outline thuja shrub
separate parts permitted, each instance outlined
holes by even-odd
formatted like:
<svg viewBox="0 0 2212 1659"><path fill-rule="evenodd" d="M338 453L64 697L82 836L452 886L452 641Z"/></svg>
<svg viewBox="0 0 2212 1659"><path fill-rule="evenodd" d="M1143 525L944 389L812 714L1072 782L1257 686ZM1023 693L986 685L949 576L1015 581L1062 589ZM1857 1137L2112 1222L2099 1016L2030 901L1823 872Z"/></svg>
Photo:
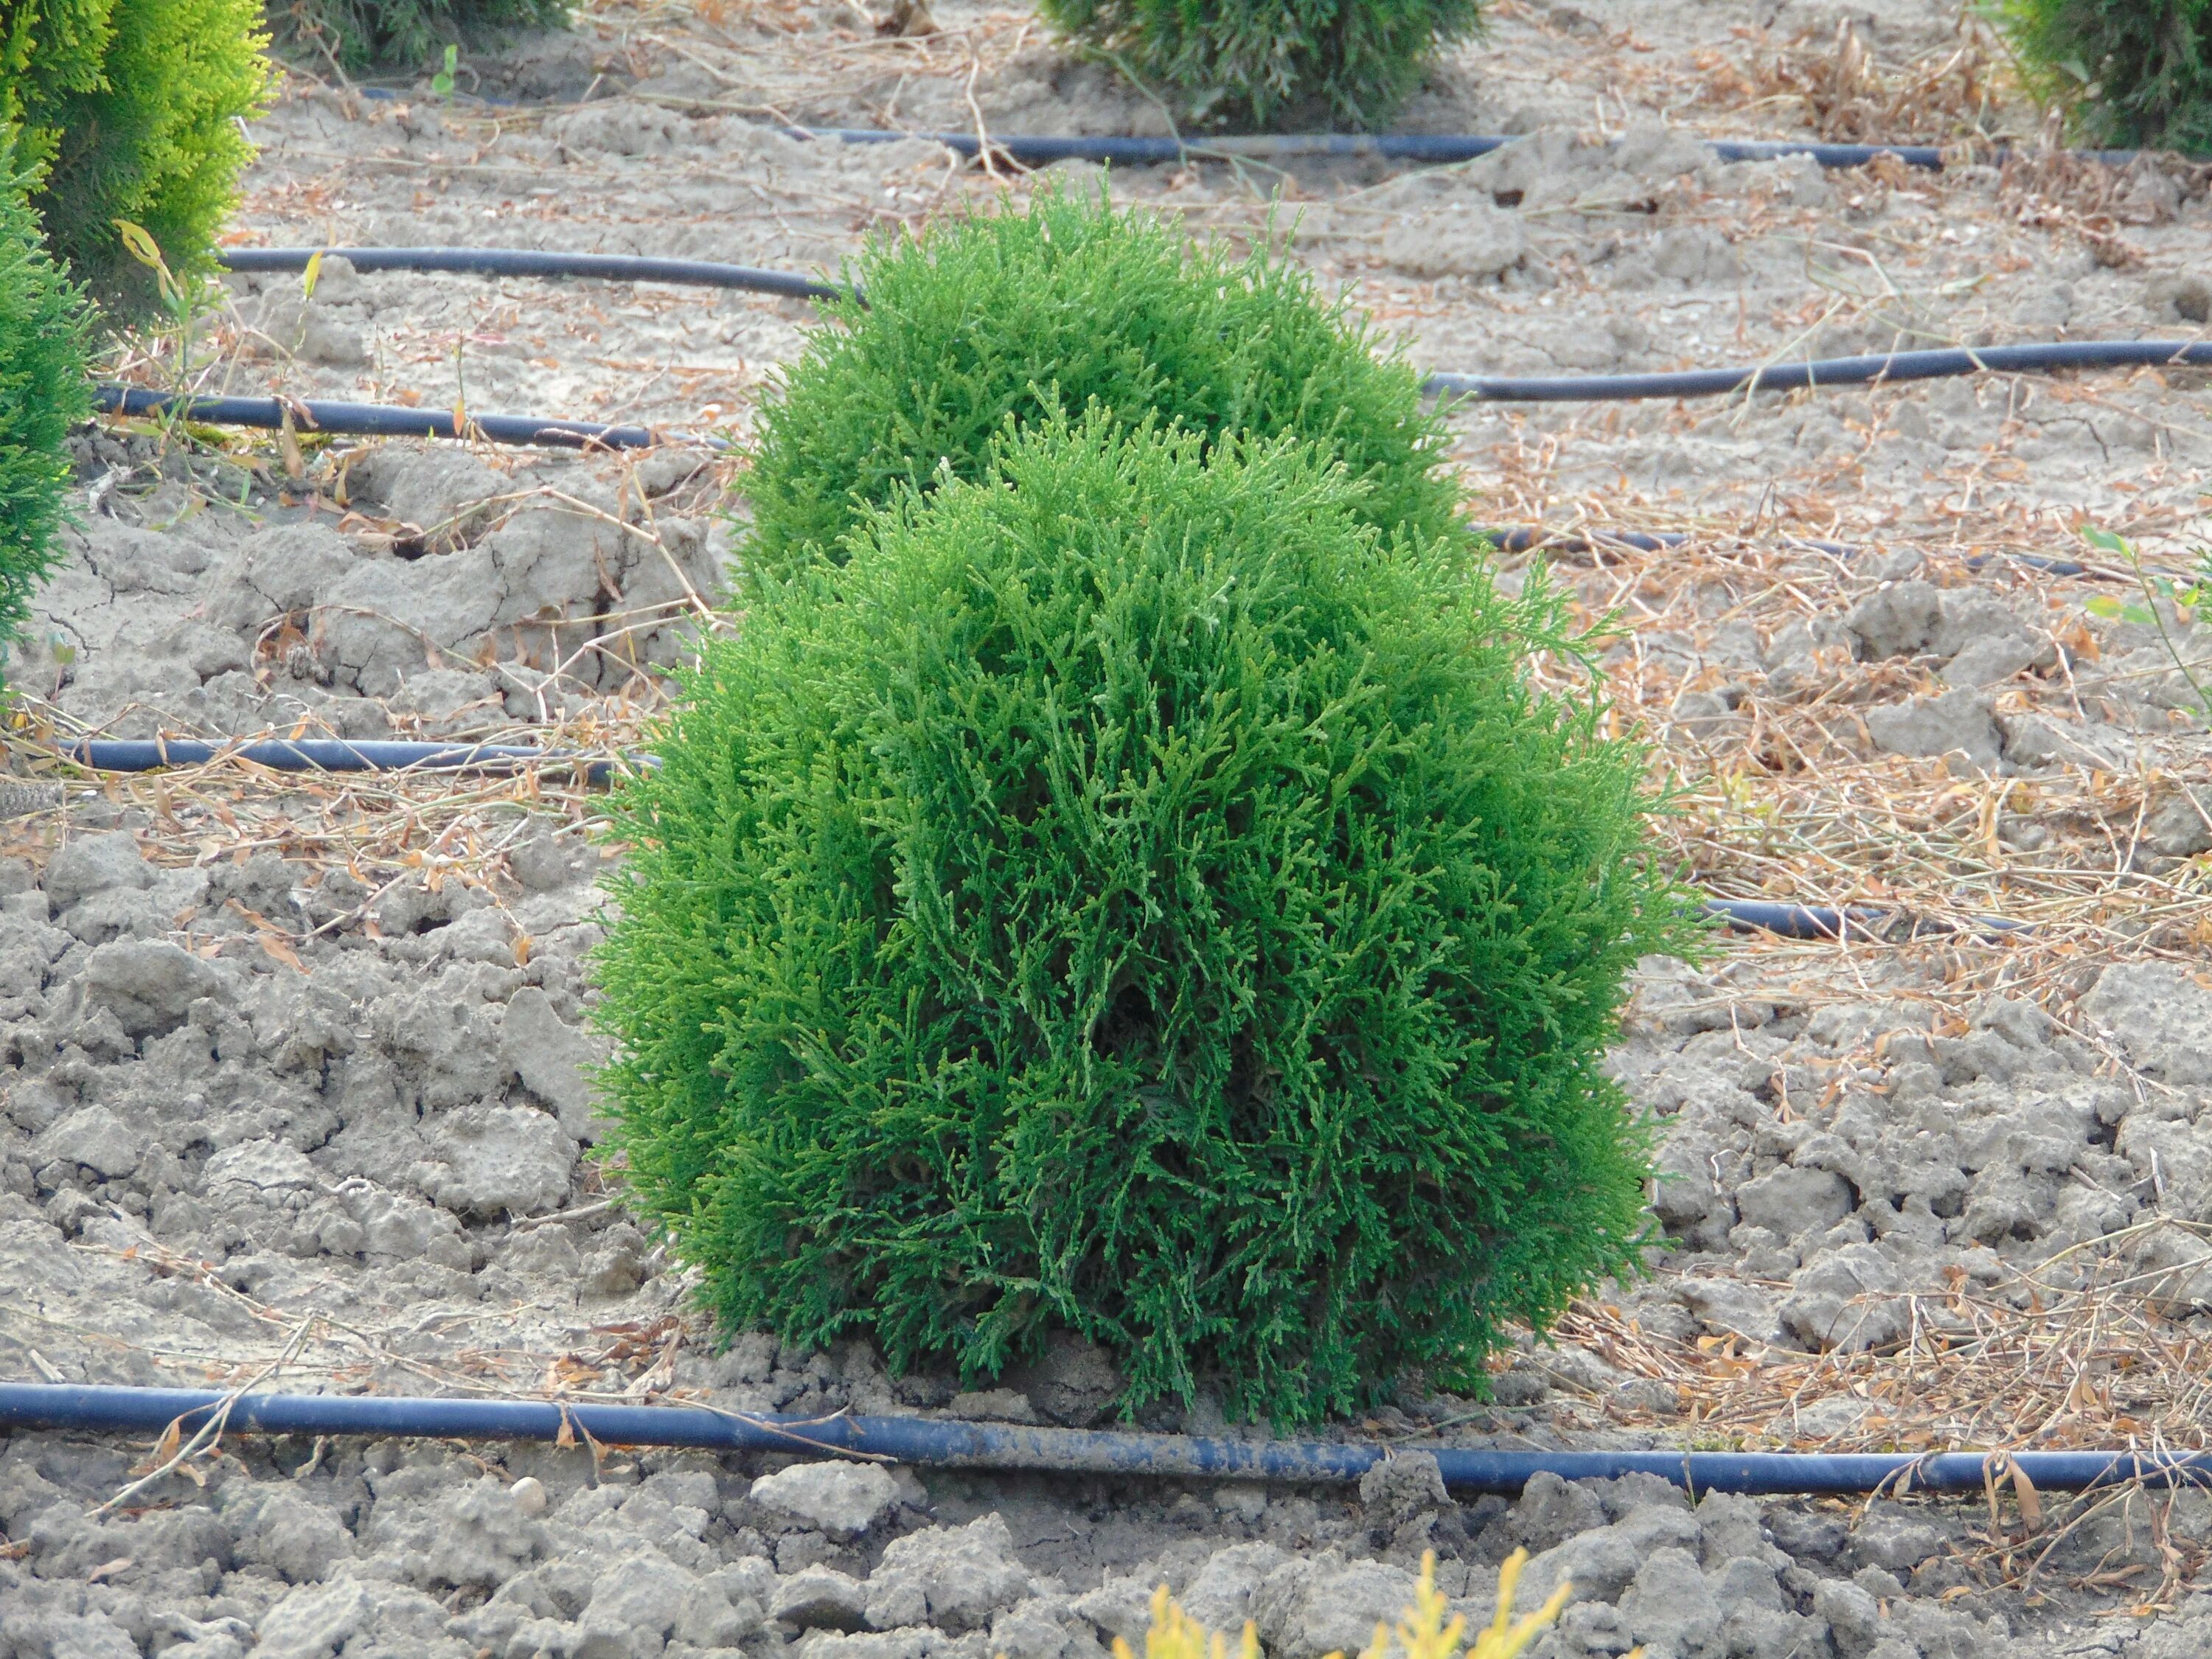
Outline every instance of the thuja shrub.
<svg viewBox="0 0 2212 1659"><path fill-rule="evenodd" d="M635 1205L669 1226L723 1325L811 1345L865 1332L896 1368L950 1358L969 1379L988 1376L1061 1328L1109 1346L1124 1371L1124 1408L1211 1387L1236 1411L1294 1425L1386 1399L1408 1368L1469 1388L1510 1322L1542 1328L1575 1291L1635 1261L1646 1168L1643 1138L1600 1063L1632 958L1685 945L1687 912L1646 850L1638 750L1602 736L1595 704L1539 696L1521 672L1529 648L1565 648L1560 604L1537 581L1509 599L1460 540L1382 539L1353 490L1291 438L1259 448L1121 426L1097 413L1017 434L983 472L869 519L834 576L764 589L739 635L714 640L651 747L660 763L617 800L628 857L597 971L617 1057L605 1075Z"/></svg>
<svg viewBox="0 0 2212 1659"><path fill-rule="evenodd" d="M1996 10L2036 92L2066 109L2075 137L2096 146L2175 149L2197 155L2212 155L2212 0L2000 0Z"/></svg>
<svg viewBox="0 0 2212 1659"><path fill-rule="evenodd" d="M21 0L0 10L0 121L19 130L19 159L31 175L30 196L52 252L109 309L125 318L152 313L160 301L155 276L125 251L118 222L137 224L155 238L173 272L186 280L212 270L216 235L236 200L239 174L252 152L238 121L258 112L268 75L257 0Z"/></svg>
<svg viewBox="0 0 2212 1659"><path fill-rule="evenodd" d="M1379 128L1417 88L1437 46L1478 35L1483 22L1482 0L1224 0L1224 3L1199 3L1199 0L1040 0L1041 13L1064 33L1100 52L1156 92L1174 92L1192 117L1264 126L1288 118L1318 117L1350 127Z"/></svg>
<svg viewBox="0 0 2212 1659"><path fill-rule="evenodd" d="M356 70L379 67L421 68L428 66L447 45L480 46L524 29L565 27L572 19L571 0L270 0L266 15L279 48L295 58Z"/></svg>
<svg viewBox="0 0 2212 1659"><path fill-rule="evenodd" d="M1127 424L1152 417L1205 435L1298 434L1343 463L1365 491L1351 510L1370 524L1438 539L1452 530L1458 490L1442 468L1448 438L1421 398L1419 375L1347 307L1322 300L1306 271L1262 247L1243 256L1189 241L1178 224L1094 197L1045 189L1024 210L945 220L918 240L896 233L872 240L852 271L863 295L828 303L827 316L761 414L746 488L754 520L742 552L748 571L778 578L843 556L838 544L867 512L905 492L978 475L1003 428L1096 404Z"/></svg>
<svg viewBox="0 0 2212 1659"><path fill-rule="evenodd" d="M23 192L9 132L0 126L0 645L13 638L26 613L28 599L54 561L70 471L64 443L71 423L90 417L84 313L79 296L45 252Z"/></svg>

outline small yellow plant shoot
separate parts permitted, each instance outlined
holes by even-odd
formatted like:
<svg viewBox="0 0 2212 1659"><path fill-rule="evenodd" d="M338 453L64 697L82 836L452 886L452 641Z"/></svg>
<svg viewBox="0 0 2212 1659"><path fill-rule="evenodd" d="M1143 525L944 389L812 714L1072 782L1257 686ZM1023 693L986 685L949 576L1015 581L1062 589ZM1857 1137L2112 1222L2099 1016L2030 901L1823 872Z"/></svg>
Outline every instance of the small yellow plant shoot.
<svg viewBox="0 0 2212 1659"><path fill-rule="evenodd" d="M1554 1621L1571 1595L1571 1583L1562 1583L1540 1608L1516 1620L1511 1613L1517 1581L1528 1558L1526 1550L1516 1550L1500 1569L1496 1615L1463 1653L1464 1616L1449 1616L1449 1601L1435 1585L1435 1552L1425 1552L1414 1598L1395 1632L1395 1650L1404 1659L1516 1659ZM1228 1639L1220 1633L1211 1633L1184 1613L1163 1583L1154 1594L1144 1659L1229 1659ZM1378 1623L1372 1643L1358 1659L1389 1659L1394 1651L1393 1632ZM1255 1627L1248 1620L1237 1651L1237 1659L1261 1659ZM1127 1641L1115 1638L1114 1659L1136 1659ZM1640 1648L1626 1659L1638 1659Z"/></svg>

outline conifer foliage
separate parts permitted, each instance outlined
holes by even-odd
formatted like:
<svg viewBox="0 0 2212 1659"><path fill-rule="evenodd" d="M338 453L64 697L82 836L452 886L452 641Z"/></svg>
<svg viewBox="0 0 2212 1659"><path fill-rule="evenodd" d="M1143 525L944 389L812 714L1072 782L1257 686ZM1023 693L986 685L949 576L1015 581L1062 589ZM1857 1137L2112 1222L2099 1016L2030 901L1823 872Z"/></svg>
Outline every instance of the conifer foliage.
<svg viewBox="0 0 2212 1659"><path fill-rule="evenodd" d="M447 45L466 46L491 43L511 31L566 27L573 8L568 0L270 0L267 17L279 46L311 64L335 64L348 70L377 68L427 70Z"/></svg>
<svg viewBox="0 0 2212 1659"><path fill-rule="evenodd" d="M2037 90L2067 110L2075 137L2095 147L2175 149L2197 157L2212 156L2212 0L2002 0L1996 11Z"/></svg>
<svg viewBox="0 0 2212 1659"><path fill-rule="evenodd" d="M1294 1425L1375 1404L1409 1367L1471 1388L1510 1321L1541 1326L1579 1289L1634 1261L1646 1169L1643 1139L1600 1064L1632 959L1685 945L1686 909L1645 850L1638 750L1603 737L1595 705L1535 695L1522 672L1532 646L1568 649L1561 605L1538 580L1507 599L1462 538L1380 533L1339 466L1293 436L1255 443L1124 422L1097 408L1009 433L977 467L859 520L845 565L809 581L763 585L737 635L711 641L683 706L651 739L659 763L617 800L627 857L599 974L619 1058L606 1075L635 1203L671 1227L724 1322L809 1344L866 1333L898 1368L948 1358L982 1378L1064 1328L1109 1346L1124 1369L1126 1408L1212 1387L1235 1412Z"/></svg>
<svg viewBox="0 0 2212 1659"><path fill-rule="evenodd" d="M1064 32L1101 50L1152 88L1179 94L1190 118L1267 127L1285 118L1317 118L1352 129L1379 129L1417 88L1436 46L1477 35L1482 24L1482 0L1041 0L1041 11Z"/></svg>
<svg viewBox="0 0 2212 1659"><path fill-rule="evenodd" d="M1298 434L1344 463L1366 491L1352 511L1389 532L1402 526L1432 539L1450 532L1459 497L1440 468L1447 442L1440 420L1422 404L1419 376L1345 307L1323 301L1305 270L1262 247L1243 256L1189 243L1179 225L1095 198L1043 188L1025 209L943 221L918 240L901 234L872 240L852 271L863 298L836 301L762 416L746 486L754 522L742 554L749 571L780 579L842 556L837 544L870 508L885 506L902 491L977 476L1008 421L1027 425L1060 407L1079 414L1093 402L1127 424L1152 417L1205 435Z"/></svg>
<svg viewBox="0 0 2212 1659"><path fill-rule="evenodd" d="M238 175L252 153L238 119L258 111L268 76L258 0L19 0L0 9L0 125L15 129L18 161L31 176L30 198L52 253L103 303L124 317L151 311L159 301L154 275L127 254L118 222L136 223L152 235L173 271L186 277L212 270L215 240L236 198Z"/></svg>
<svg viewBox="0 0 2212 1659"><path fill-rule="evenodd" d="M33 589L55 560L70 468L64 443L71 424L90 416L84 311L80 299L43 251L5 131L0 131L0 644L15 635Z"/></svg>

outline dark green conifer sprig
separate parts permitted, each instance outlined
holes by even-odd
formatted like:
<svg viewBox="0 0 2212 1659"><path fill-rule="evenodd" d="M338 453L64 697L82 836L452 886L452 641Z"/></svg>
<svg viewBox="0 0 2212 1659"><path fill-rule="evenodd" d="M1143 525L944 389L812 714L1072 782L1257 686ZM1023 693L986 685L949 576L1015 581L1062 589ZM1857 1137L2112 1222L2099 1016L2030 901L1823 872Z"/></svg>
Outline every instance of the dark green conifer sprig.
<svg viewBox="0 0 2212 1659"><path fill-rule="evenodd" d="M1532 645L1572 650L1559 601L1539 580L1507 599L1462 540L1379 536L1362 496L1293 439L1255 446L1126 426L1097 410L1012 433L975 479L948 481L863 521L846 565L812 581L765 585L738 635L711 641L679 710L650 739L660 764L616 802L628 854L598 970L617 1060L606 1074L635 1204L671 1228L722 1322L810 1345L866 1333L898 1369L946 1358L982 1379L1062 1328L1108 1345L1127 1376L1124 1409L1211 1387L1238 1413L1295 1425L1377 1403L1410 1368L1469 1388L1513 1322L1542 1328L1578 1290L1637 1260L1645 1145L1601 1064L1632 960L1688 945L1688 911L1646 847L1639 750L1603 736L1595 704L1537 696L1521 672Z"/></svg>
<svg viewBox="0 0 2212 1659"><path fill-rule="evenodd" d="M1094 402L1129 424L1151 417L1204 434L1298 433L1343 463L1367 492L1352 510L1368 522L1437 539L1452 532L1459 489L1442 466L1449 441L1442 421L1422 404L1419 375L1346 307L1325 301L1304 270L1261 247L1245 256L1190 243L1180 227L1152 214L1045 187L1024 210L942 222L917 240L901 234L874 239L851 271L866 301L836 302L762 416L746 487L754 521L742 552L748 570L776 578L842 556L836 544L867 510L945 478L976 477L1006 422L1030 422L1054 406L1079 410Z"/></svg>
<svg viewBox="0 0 2212 1659"><path fill-rule="evenodd" d="M2036 93L2066 110L2071 135L2094 147L2172 149L2197 157L2212 156L2212 0L1995 0L1988 8L2006 31Z"/></svg>
<svg viewBox="0 0 2212 1659"><path fill-rule="evenodd" d="M1425 64L1437 46L1479 35L1484 17L1481 0L1223 0L1223 3L1198 3L1196 0L1040 0L1042 15L1066 33L1101 49L1154 90L1180 94L1189 118L1267 127L1285 118L1318 119L1344 128L1379 130L1419 86Z"/></svg>
<svg viewBox="0 0 2212 1659"><path fill-rule="evenodd" d="M258 112L268 74L258 0L24 0L0 9L0 124L17 130L18 162L32 177L30 197L50 250L112 315L129 319L161 308L155 276L128 254L118 222L137 223L152 236L175 276L188 281L213 270L216 235L235 202L239 174L252 153L238 120Z"/></svg>
<svg viewBox="0 0 2212 1659"><path fill-rule="evenodd" d="M33 592L55 561L70 470L65 442L71 424L90 417L85 310L82 301L42 249L37 224L26 203L9 133L0 126L0 647L15 635Z"/></svg>
<svg viewBox="0 0 2212 1659"><path fill-rule="evenodd" d="M348 70L377 68L428 70L447 46L475 46L494 43L512 31L564 27L571 21L572 0L269 0L266 14L278 47L311 64L335 61Z"/></svg>

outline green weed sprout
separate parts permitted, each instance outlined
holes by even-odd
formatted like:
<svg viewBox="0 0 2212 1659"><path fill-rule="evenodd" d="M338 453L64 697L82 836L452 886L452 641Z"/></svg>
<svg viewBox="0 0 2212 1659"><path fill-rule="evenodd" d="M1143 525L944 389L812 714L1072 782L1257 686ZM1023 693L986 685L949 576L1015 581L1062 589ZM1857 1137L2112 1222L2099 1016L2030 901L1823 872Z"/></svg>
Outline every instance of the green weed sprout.
<svg viewBox="0 0 2212 1659"><path fill-rule="evenodd" d="M1181 94L1191 118L1267 126L1285 118L1321 118L1342 126L1371 129L1382 127L1419 85L1427 62L1438 45L1479 35L1483 22L1482 0L1226 0L1226 3L1199 5L1189 0L1040 0L1046 21L1123 66L1141 85Z"/></svg>
<svg viewBox="0 0 2212 1659"><path fill-rule="evenodd" d="M2033 90L2066 112L2073 137L2093 146L2172 149L2199 157L2212 153L2212 0L1989 0L1983 9L2008 35Z"/></svg>
<svg viewBox="0 0 2212 1659"><path fill-rule="evenodd" d="M1418 374L1345 307L1324 302L1304 270L1261 248L1244 257L1190 244L1180 227L1140 210L1046 188L1026 208L942 222L918 240L899 234L873 239L851 270L866 300L836 301L761 416L746 488L754 520L741 552L749 573L780 580L842 556L839 540L901 493L978 476L1007 421L1030 424L1060 407L1079 411L1094 402L1127 424L1152 417L1206 435L1299 434L1344 464L1366 492L1352 509L1367 523L1437 540L1452 533L1460 492L1443 467L1449 441L1441 421L1423 405Z"/></svg>
<svg viewBox="0 0 2212 1659"><path fill-rule="evenodd" d="M722 1325L814 1345L865 1333L900 1370L941 1358L983 1378L1065 1328L1109 1346L1126 1376L1123 1409L1211 1387L1236 1413L1299 1425L1389 1399L1408 1369L1471 1389L1510 1325L1545 1327L1574 1294L1638 1258L1646 1140L1601 1064L1634 958L1690 946L1698 928L1646 844L1642 750L1603 735L1598 704L1530 690L1525 653L1582 650L1540 574L1509 599L1464 542L1379 535L1358 491L1294 439L1218 445L1092 411L1012 433L981 471L865 519L834 574L763 589L738 635L710 640L678 708L648 740L660 763L614 802L627 857L596 971L618 1057L605 1075L635 1205L670 1230Z"/></svg>
<svg viewBox="0 0 2212 1659"><path fill-rule="evenodd" d="M162 309L153 276L125 247L121 224L141 226L165 251L176 277L193 282L213 271L216 235L235 203L240 173L252 152L239 122L260 110L268 82L258 0L28 0L0 12L0 122L18 131L18 163L31 175L30 203L41 221L48 248L112 315L127 321Z"/></svg>
<svg viewBox="0 0 2212 1659"><path fill-rule="evenodd" d="M86 315L81 297L43 251L7 130L0 127L0 645L14 638L27 611L29 597L56 560L70 469L65 441L71 425L90 417Z"/></svg>
<svg viewBox="0 0 2212 1659"><path fill-rule="evenodd" d="M2088 599L2084 609L2102 619L2154 627L2168 657L2191 690L2201 717L2212 721L2212 692L2198 677L2191 654L2185 651L2173 629L2197 623L2198 608L2212 599L2212 550L2200 553L2196 580L2185 585L2147 568L2132 542L2098 526L2084 526L2080 532L2090 547L2122 559L2134 576L2144 602L2137 605L2106 594Z"/></svg>

